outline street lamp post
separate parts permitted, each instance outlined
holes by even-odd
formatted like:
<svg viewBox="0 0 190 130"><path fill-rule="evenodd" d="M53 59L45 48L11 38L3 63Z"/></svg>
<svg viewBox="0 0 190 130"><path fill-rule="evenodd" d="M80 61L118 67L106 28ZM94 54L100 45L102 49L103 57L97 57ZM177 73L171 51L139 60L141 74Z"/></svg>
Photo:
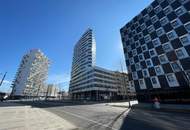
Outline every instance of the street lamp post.
<svg viewBox="0 0 190 130"><path fill-rule="evenodd" d="M0 87L1 86L6 76L7 72L6 71L0 83Z"/></svg>

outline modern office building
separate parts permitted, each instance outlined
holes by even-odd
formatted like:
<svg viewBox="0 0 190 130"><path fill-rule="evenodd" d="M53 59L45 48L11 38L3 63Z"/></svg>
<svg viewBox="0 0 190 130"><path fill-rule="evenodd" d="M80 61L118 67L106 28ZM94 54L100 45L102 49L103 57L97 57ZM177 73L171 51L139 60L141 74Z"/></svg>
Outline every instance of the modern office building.
<svg viewBox="0 0 190 130"><path fill-rule="evenodd" d="M123 72L124 73L116 71L115 72L116 88L118 89L117 92L117 99L128 99L128 98L132 99L137 96L136 95L136 94L134 86L131 86L130 82L129 84L128 74Z"/></svg>
<svg viewBox="0 0 190 130"><path fill-rule="evenodd" d="M112 71L99 67L95 66L96 60L96 46L95 39L93 35L92 29L88 29L82 36L74 48L74 53L72 65L71 79L70 83L69 92L73 100L74 99L83 99L94 100L115 99L117 96L117 91L118 91L117 87L116 76L114 71Z"/></svg>
<svg viewBox="0 0 190 130"><path fill-rule="evenodd" d="M47 86L46 97L49 98L58 98L59 94L58 96L59 93L59 89L58 86L57 86L54 84L48 84Z"/></svg>
<svg viewBox="0 0 190 130"><path fill-rule="evenodd" d="M121 34L122 40L126 63L128 70L129 74L129 78L131 85L135 86L137 96L140 101L147 101L157 96L163 100L171 101L179 99L184 101L190 98L190 84L189 80L190 72L190 0L155 0L146 8L135 17L129 22L120 30Z"/></svg>
<svg viewBox="0 0 190 130"><path fill-rule="evenodd" d="M49 63L49 61L47 57L38 49L32 49L34 50L30 50L26 55L24 55L22 59L18 70L16 74L15 80L13 81L12 88L12 92L11 96L16 97L14 98L28 97L32 97L45 96L44 93L45 86L44 83L47 78Z"/></svg>

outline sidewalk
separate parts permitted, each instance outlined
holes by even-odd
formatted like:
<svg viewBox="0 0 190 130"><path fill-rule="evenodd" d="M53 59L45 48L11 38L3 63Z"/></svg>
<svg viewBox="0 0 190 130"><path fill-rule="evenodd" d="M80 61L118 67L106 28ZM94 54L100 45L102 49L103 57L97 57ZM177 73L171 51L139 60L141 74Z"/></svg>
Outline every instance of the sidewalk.
<svg viewBox="0 0 190 130"><path fill-rule="evenodd" d="M160 108L161 106L160 110L164 111L179 112L189 112L190 114L190 105L173 104L160 104ZM154 110L153 105L154 104L148 103L138 103L138 101L131 101L131 104L133 108L137 108L150 110ZM107 103L106 105L114 106L117 107L128 107L129 105L129 103L127 102L119 102L117 103Z"/></svg>
<svg viewBox="0 0 190 130"><path fill-rule="evenodd" d="M128 107L129 106L129 102L115 102L113 103L106 103L106 105L118 107ZM130 101L131 106L137 105L138 103L138 101L136 100L132 101Z"/></svg>
<svg viewBox="0 0 190 130"><path fill-rule="evenodd" d="M37 108L33 108L29 106L24 106L19 104L11 103L0 103L0 130L72 130L76 129L76 127L67 121L56 115L46 111L42 109Z"/></svg>

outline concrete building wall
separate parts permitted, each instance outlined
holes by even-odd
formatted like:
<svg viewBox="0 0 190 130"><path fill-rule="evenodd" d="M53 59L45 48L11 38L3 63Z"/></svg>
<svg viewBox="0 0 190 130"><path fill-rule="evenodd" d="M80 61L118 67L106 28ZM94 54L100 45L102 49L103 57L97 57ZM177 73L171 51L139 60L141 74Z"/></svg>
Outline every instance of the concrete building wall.
<svg viewBox="0 0 190 130"><path fill-rule="evenodd" d="M57 86L53 84L48 84L47 87L47 95L45 96L50 97L56 97L54 98L58 97L58 93L59 91L58 86Z"/></svg>

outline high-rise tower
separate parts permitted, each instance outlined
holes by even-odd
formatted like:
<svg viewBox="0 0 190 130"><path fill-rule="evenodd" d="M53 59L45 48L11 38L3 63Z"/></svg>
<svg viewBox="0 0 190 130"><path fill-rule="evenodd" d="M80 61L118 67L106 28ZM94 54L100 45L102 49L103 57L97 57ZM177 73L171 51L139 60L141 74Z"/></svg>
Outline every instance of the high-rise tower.
<svg viewBox="0 0 190 130"><path fill-rule="evenodd" d="M137 96L140 101L150 100L156 96L166 101L172 101L185 98L189 100L190 98L190 44L190 0L154 0L148 7L143 10L123 27L121 30L121 34L125 56L126 63L128 70L130 83L136 88Z"/></svg>
<svg viewBox="0 0 190 130"><path fill-rule="evenodd" d="M96 46L95 39L92 32L92 29L88 29L82 36L75 46L74 48L74 52L72 66L71 78L74 78L80 76L80 72L81 73L88 70L90 68L94 66L95 66L96 58Z"/></svg>
<svg viewBox="0 0 190 130"><path fill-rule="evenodd" d="M114 71L106 70L106 69L95 66L96 58L96 46L95 39L93 35L92 29L88 29L82 36L75 46L74 49L74 53L72 66L71 79L69 88L69 92L71 95L73 99L78 99L97 100L112 99L116 97L118 90L118 79L115 72Z"/></svg>
<svg viewBox="0 0 190 130"><path fill-rule="evenodd" d="M32 97L41 96L44 85L44 83L47 77L48 72L49 62L48 58L38 49L32 49L34 50L30 50L30 52L23 56L22 60L19 67L18 71L17 71L15 80L13 81L12 88L12 96L17 97Z"/></svg>

